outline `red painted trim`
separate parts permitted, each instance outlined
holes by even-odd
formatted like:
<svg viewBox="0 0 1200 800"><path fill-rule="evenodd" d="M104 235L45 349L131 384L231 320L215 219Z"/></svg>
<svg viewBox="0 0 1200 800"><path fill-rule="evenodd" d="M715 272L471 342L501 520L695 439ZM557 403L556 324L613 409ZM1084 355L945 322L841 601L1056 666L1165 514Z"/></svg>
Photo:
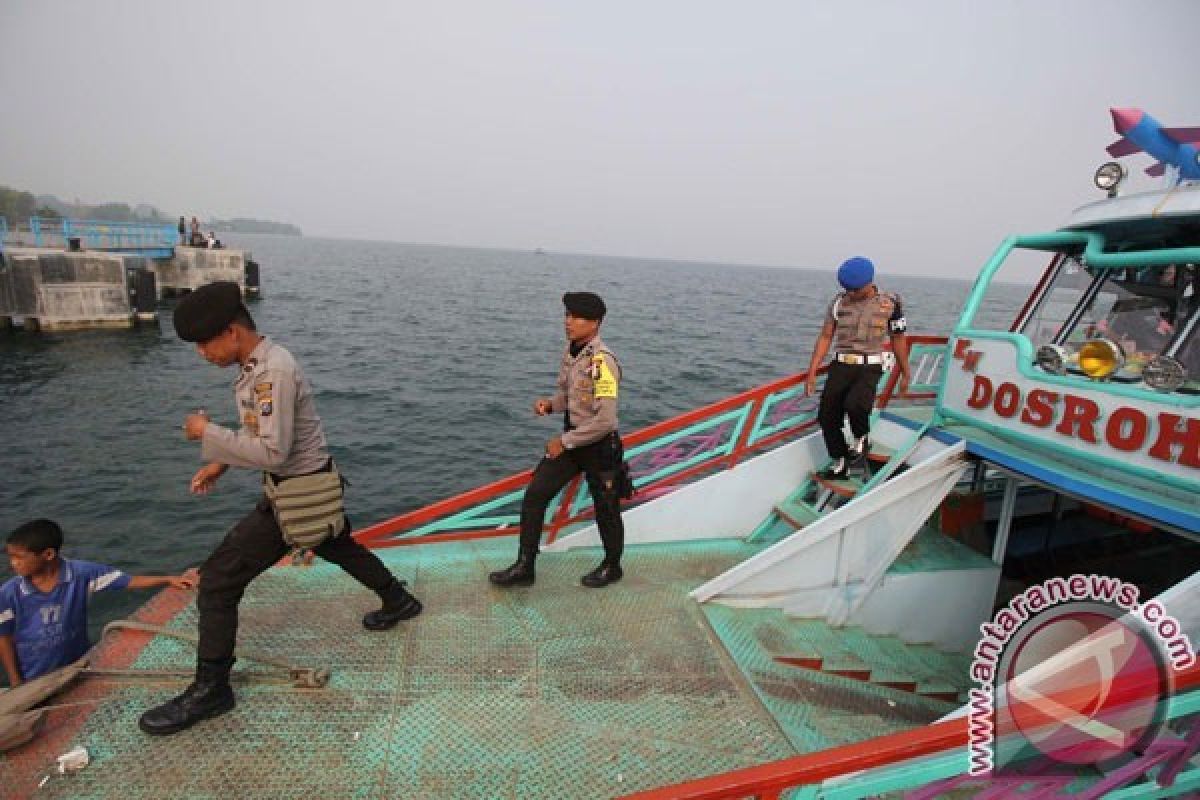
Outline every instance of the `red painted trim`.
<svg viewBox="0 0 1200 800"><path fill-rule="evenodd" d="M966 745L967 719L960 718L917 729L823 751L802 755L770 764L747 768L690 782L639 792L625 796L624 800L728 800L750 796L777 797L782 790L796 786L817 783L829 778L873 768Z"/></svg>
<svg viewBox="0 0 1200 800"><path fill-rule="evenodd" d="M624 796L623 800L734 800L751 796L777 797L783 789L815 784L830 778L894 764L926 755L967 747L967 717L961 717L932 725L821 751L679 784L644 791ZM1176 694L1200 687L1200 663L1176 675ZM1091 687L1081 687L1078 692L1092 692Z"/></svg>
<svg viewBox="0 0 1200 800"><path fill-rule="evenodd" d="M811 475L814 482L834 493L843 497L853 497L859 490L850 486L844 485L841 481L829 480L822 477L814 471Z"/></svg>
<svg viewBox="0 0 1200 800"><path fill-rule="evenodd" d="M624 437L625 447L633 447L723 413L750 404L751 408L733 451L726 456L708 460L641 489L646 490L665 485L671 485L704 470L721 465L727 468L736 465L749 453L759 451L816 425L814 420L775 433L751 445L747 444L755 422L769 395L786 390L803 383L808 373L799 373L763 385L644 428ZM355 538L369 547L386 543L395 546L388 538L527 486L533 470L527 470L377 523L355 532ZM910 344L943 344L948 340L944 337L914 335L909 337ZM550 542L554 539L562 527L584 517L580 516L562 519L562 511L552 524ZM431 541L441 541L477 537L478 532L462 532L448 535L455 539L434 539L433 535L416 538ZM828 367L822 366L817 374L825 373ZM435 534L442 538L448 534ZM933 396L929 394L911 397Z"/></svg>
<svg viewBox="0 0 1200 800"><path fill-rule="evenodd" d="M37 782L54 762L56 757L78 743L75 739L92 713L87 706L51 711L46 727L38 736L25 745L0 755L0 791L6 799L19 800L41 796L37 791ZM127 669L135 662L151 635L132 631L118 631L105 638L92 653L92 666L105 669ZM173 589L166 589L156 594L131 617L136 620L150 624L165 625L194 600L195 593ZM98 676L84 676L54 699L55 703L100 703L109 698L112 687L123 684ZM172 687L163 687L162 695L173 694Z"/></svg>
<svg viewBox="0 0 1200 800"><path fill-rule="evenodd" d="M745 418L737 440L731 453L727 458L728 462L726 468L733 468L747 451L747 443L757 420L763 409L766 395L755 398Z"/></svg>
<svg viewBox="0 0 1200 800"><path fill-rule="evenodd" d="M786 665L798 667L811 670L820 670L823 663L823 657L819 656L775 656L773 660Z"/></svg>
<svg viewBox="0 0 1200 800"><path fill-rule="evenodd" d="M802 530L806 525L802 524L784 511L779 506L775 506L774 510L777 515L796 530Z"/></svg>
<svg viewBox="0 0 1200 800"><path fill-rule="evenodd" d="M1066 254L1058 253L1053 256L1034 289L1028 296L1023 306L1010 327L1010 332L1016 332L1017 328L1036 300L1040 299L1043 290L1060 261L1066 258Z"/></svg>
<svg viewBox="0 0 1200 800"><path fill-rule="evenodd" d="M527 470L502 479L375 524L356 532L354 537L365 544L408 528L413 528L447 515L525 486L532 475L532 470Z"/></svg>
<svg viewBox="0 0 1200 800"><path fill-rule="evenodd" d="M881 681L875 682L878 685L910 693L916 693L917 683L912 681Z"/></svg>
<svg viewBox="0 0 1200 800"><path fill-rule="evenodd" d="M513 526L506 528L497 528L480 530L447 532L410 537L396 537L371 542L366 545L371 549L378 549L394 547L409 546L502 537L517 535L518 528Z"/></svg>
<svg viewBox="0 0 1200 800"><path fill-rule="evenodd" d="M582 476L576 476L567 487L561 498L560 505L550 527L546 543L553 543L561 529L569 523L570 510L583 481Z"/></svg>

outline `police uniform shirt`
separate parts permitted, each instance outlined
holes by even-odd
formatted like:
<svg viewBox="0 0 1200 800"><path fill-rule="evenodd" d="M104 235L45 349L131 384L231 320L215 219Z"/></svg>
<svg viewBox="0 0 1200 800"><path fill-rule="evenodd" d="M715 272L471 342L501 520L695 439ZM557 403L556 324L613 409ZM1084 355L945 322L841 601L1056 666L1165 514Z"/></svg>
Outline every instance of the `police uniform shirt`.
<svg viewBox="0 0 1200 800"><path fill-rule="evenodd" d="M597 336L587 343L576 355L572 355L569 342L563 354L557 381L557 390L551 401L552 411L567 412L571 428L562 435L562 442L565 448L572 449L595 442L617 429L617 404L621 370L615 356Z"/></svg>
<svg viewBox="0 0 1200 800"><path fill-rule="evenodd" d="M0 586L0 634L13 636L19 669L24 680L30 680L78 660L90 647L87 631L87 607L91 595L97 592L126 589L131 579L129 575L112 567L80 560L62 559L58 582L49 592L41 592L29 579L17 576Z"/></svg>
<svg viewBox="0 0 1200 800"><path fill-rule="evenodd" d="M234 393L241 426L237 431L209 422L202 438L202 456L205 460L233 466L260 469L284 476L294 476L315 472L324 467L329 458L326 441L310 385L301 369L287 350L264 337L255 348L235 381Z"/></svg>
<svg viewBox="0 0 1200 800"><path fill-rule="evenodd" d="M826 323L832 322L835 327L835 348L837 352L875 355L883 352L888 337L905 332L907 325L899 295L876 290L870 296L857 300L851 299L847 292L840 292L831 303L826 313Z"/></svg>

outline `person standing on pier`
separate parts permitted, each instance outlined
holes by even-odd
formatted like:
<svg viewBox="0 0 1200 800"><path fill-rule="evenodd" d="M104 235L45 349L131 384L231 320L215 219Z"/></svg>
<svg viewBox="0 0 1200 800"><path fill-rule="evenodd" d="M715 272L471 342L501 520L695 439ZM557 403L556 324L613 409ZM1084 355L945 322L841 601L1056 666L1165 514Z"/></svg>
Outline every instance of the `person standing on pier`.
<svg viewBox="0 0 1200 800"><path fill-rule="evenodd" d="M187 246L187 227L185 217L181 215L178 222L177 230L180 237L180 246Z"/></svg>
<svg viewBox="0 0 1200 800"><path fill-rule="evenodd" d="M601 565L581 578L582 585L597 589L620 580L624 532L619 502L629 489L621 442L617 429L617 401L621 370L615 355L599 338L599 328L607 310L601 297L589 292L567 292L563 297L567 346L561 359L555 396L535 400L534 411L539 416L562 412L564 433L549 440L522 500L518 560L507 568L489 574L490 583L504 587L533 585L535 578L535 563L548 504L567 483L583 471L593 500L595 517L605 554Z"/></svg>
<svg viewBox="0 0 1200 800"><path fill-rule="evenodd" d="M232 709L236 703L228 678L234 659L239 603L248 584L293 549L308 549L336 564L382 599L382 608L365 614L361 622L367 630L385 630L420 613L423 607L386 568L377 556L352 537L343 506L342 479L330 456L309 381L289 352L258 332L235 282L217 282L200 287L180 300L174 314L175 330L183 340L195 343L200 356L221 367L237 366L234 396L242 428L234 430L215 424L201 410L186 416L183 427L186 439L200 442L205 465L191 478L190 491L207 495L231 465L263 471L264 497L235 525L200 568L198 661L195 680L181 695L142 714L138 725L149 734L170 734Z"/></svg>
<svg viewBox="0 0 1200 800"><path fill-rule="evenodd" d="M900 392L906 392L910 377L905 319L899 295L880 291L874 283L874 265L868 258L854 257L845 261L838 270L838 280L843 290L831 302L812 354L805 386L807 395L815 394L817 372L835 338L837 346L820 401L818 419L832 464L818 474L826 480L846 479L850 466L864 461L869 451L869 423L879 380L883 373L886 341L890 337L900 376ZM843 435L843 421L848 418L854 440L853 446L848 446Z"/></svg>

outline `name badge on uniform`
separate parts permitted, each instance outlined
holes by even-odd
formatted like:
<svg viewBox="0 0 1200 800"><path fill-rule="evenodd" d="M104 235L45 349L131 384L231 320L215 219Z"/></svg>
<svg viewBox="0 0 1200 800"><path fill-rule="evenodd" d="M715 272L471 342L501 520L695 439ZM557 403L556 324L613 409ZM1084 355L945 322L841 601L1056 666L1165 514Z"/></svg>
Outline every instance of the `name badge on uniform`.
<svg viewBox="0 0 1200 800"><path fill-rule="evenodd" d="M272 385L270 382L257 383L254 387L254 391L259 409L259 414L264 417L270 416L273 410Z"/></svg>

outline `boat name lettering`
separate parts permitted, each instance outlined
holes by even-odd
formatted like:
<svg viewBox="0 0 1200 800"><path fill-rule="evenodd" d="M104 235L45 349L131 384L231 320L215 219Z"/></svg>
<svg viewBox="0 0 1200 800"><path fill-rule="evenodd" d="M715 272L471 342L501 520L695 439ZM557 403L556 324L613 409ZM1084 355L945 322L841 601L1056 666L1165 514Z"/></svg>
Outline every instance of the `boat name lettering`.
<svg viewBox="0 0 1200 800"><path fill-rule="evenodd" d="M1148 456L1166 462L1200 469L1200 419L1167 412L1157 412L1151 416L1134 407L1120 406L1106 415L1096 402L1083 396L1037 388L1025 394L1017 384L1005 380L997 386L987 376L976 374L967 406L976 410L990 409L1003 419L1017 420L1031 427L1051 429L1062 436L1094 444L1105 444L1121 452L1139 452L1149 443Z"/></svg>

